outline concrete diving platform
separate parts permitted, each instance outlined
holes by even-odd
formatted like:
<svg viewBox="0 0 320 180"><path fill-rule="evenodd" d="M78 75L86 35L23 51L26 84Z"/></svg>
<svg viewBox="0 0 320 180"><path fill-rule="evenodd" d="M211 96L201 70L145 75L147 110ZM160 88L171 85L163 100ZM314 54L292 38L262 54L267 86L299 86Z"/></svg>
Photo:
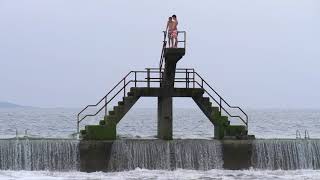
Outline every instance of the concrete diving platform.
<svg viewBox="0 0 320 180"><path fill-rule="evenodd" d="M99 113L104 110L105 114L104 118L99 122L99 125L86 125L85 129L81 130L80 135L83 140L115 140L117 136L116 126L126 114L134 105L138 101L140 97L157 97L158 101L157 106L158 121L157 138L164 140L173 140L173 125L173 108L172 97L187 97L192 98L209 120L214 126L214 139L249 139L255 136L248 136L248 116L239 106L232 106L197 73L194 69L188 68L177 68L177 63L182 59L185 54L185 41L178 41L184 43L184 47L174 48L166 48L166 32L160 59L159 68L146 68L146 71L131 71L126 75L96 104L86 106L78 115L77 127L79 132L81 121L90 116L95 116ZM102 106L96 113L83 115L86 110L90 107L97 107ZM239 119L242 125L232 125L230 122L230 117ZM237 110L239 114L232 114L228 109ZM117 102L111 102L118 96L123 97ZM111 106L114 107L110 110L106 109ZM185 37L185 32L181 32Z"/></svg>

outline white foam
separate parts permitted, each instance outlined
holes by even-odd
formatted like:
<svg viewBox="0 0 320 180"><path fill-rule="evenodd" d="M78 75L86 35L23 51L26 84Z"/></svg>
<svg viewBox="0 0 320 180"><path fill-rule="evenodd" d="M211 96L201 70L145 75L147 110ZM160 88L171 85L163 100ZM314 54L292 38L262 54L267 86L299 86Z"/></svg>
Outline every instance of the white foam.
<svg viewBox="0 0 320 180"><path fill-rule="evenodd" d="M73 171L69 172L61 172L39 171L0 171L0 180L10 179L27 180L34 180L41 179L56 180L75 179L79 180L86 179L106 179L110 180L127 179L157 179L161 180L168 179L179 179L183 180L196 179L221 179L230 180L253 179L263 180L274 179L286 180L293 179L305 179L314 180L319 179L320 175L320 170L299 170L289 171L279 170L273 171L267 170L263 171L251 170L240 170L236 171L232 170L213 170L205 171L187 170L179 169L174 171L156 170L136 169L131 171L115 172L107 173L103 172L99 172L89 173Z"/></svg>

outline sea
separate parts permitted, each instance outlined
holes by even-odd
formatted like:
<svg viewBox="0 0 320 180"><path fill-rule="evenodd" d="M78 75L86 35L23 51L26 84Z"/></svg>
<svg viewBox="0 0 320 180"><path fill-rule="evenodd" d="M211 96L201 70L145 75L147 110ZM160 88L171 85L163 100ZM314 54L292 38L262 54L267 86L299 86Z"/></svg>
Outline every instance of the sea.
<svg viewBox="0 0 320 180"><path fill-rule="evenodd" d="M254 166L247 170L223 170L219 156L219 151L216 147L207 158L213 158L216 163L209 165L204 158L203 168L194 168L192 160L184 161L191 166L180 165L173 169L160 168L148 169L143 167L110 172L96 172L88 173L79 171L78 162L78 141L76 133L77 112L81 109L73 108L40 108L23 107L19 108L0 108L0 179L133 179L202 179L206 180L213 179L313 179L320 179L320 109L245 109L249 117L249 134L253 134L258 139L254 145L256 157L252 159ZM213 139L213 125L198 108L180 108L174 109L173 118L173 129L174 139L191 139L195 141L203 139ZM132 108L117 126L119 139L156 139L157 121L157 110L150 108ZM81 125L81 129L87 124L97 124L103 115L85 120ZM231 119L232 124L242 124L238 119ZM219 146L216 142L213 147Z"/></svg>

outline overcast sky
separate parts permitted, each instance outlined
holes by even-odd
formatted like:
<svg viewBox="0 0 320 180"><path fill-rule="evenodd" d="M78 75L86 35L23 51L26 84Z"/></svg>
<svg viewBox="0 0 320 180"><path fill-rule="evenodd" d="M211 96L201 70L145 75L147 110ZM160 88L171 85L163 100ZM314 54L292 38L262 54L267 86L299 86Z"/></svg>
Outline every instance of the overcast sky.
<svg viewBox="0 0 320 180"><path fill-rule="evenodd" d="M0 100L14 102L20 104L43 107L80 107L89 103L94 103L111 88L130 70L142 70L146 67L157 67L161 49L162 34L168 15L177 14L179 21L179 30L187 30L187 52L184 58L178 63L178 67L193 67L232 104L252 108L320 108L320 0L265 0L257 1L251 0L217 1L209 0L205 1L183 0L179 1L167 0L156 1L144 0L111 0L101 1L61 0L0 0ZM155 101L144 100L140 104L148 105ZM190 101L179 100L188 107Z"/></svg>

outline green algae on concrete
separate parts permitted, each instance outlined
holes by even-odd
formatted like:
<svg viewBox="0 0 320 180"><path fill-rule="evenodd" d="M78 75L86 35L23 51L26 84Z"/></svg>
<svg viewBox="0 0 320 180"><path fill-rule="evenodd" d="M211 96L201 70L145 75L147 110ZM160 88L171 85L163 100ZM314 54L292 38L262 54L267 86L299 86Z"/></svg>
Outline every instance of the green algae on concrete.
<svg viewBox="0 0 320 180"><path fill-rule="evenodd" d="M114 125L109 124L107 125L87 125L85 128L86 132L84 138L84 139L89 140L115 140L116 138L116 126Z"/></svg>
<svg viewBox="0 0 320 180"><path fill-rule="evenodd" d="M231 125L227 127L226 130L226 135L229 136L237 136L244 135L244 134L246 131L245 126L239 125Z"/></svg>

